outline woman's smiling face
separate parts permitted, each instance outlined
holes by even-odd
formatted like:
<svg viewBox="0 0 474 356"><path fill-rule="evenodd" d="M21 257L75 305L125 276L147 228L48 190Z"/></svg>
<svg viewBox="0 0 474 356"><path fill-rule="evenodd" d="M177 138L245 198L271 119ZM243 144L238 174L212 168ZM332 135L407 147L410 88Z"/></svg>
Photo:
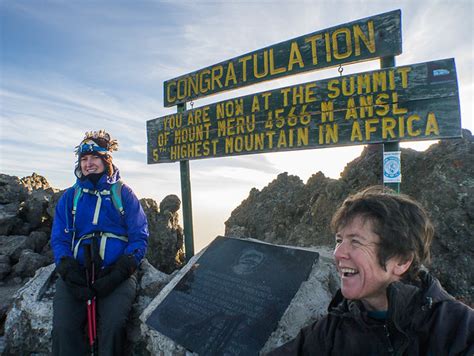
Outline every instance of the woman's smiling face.
<svg viewBox="0 0 474 356"><path fill-rule="evenodd" d="M386 290L388 285L393 282L399 280L406 269L401 266L398 258L391 258L386 263L386 271L380 264L377 255L377 250L379 247L380 238L373 230L373 224L370 219L357 215L344 226L339 229L336 234L336 244L334 252L334 256L338 272L341 278L341 290L344 297L351 300L361 300L368 310L387 310L388 305L386 294Z"/></svg>
<svg viewBox="0 0 474 356"><path fill-rule="evenodd" d="M101 158L96 156L97 155L90 154L86 154L80 158L80 165L82 173L86 176L93 173L99 174L105 171L105 166Z"/></svg>

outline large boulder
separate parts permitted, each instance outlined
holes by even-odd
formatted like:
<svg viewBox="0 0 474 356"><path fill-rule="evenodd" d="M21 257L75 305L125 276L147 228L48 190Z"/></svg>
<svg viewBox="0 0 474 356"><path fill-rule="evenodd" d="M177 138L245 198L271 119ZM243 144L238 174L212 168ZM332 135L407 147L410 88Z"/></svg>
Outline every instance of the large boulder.
<svg viewBox="0 0 474 356"><path fill-rule="evenodd" d="M18 262L13 266L13 270L15 274L19 277L23 279L30 277L33 277L38 269L45 266L50 264L52 261L47 257L37 253L31 250L23 250L21 254Z"/></svg>
<svg viewBox="0 0 474 356"><path fill-rule="evenodd" d="M29 238L33 247L34 252L40 253L44 254L48 244L50 237L46 232L42 231L34 231L29 234Z"/></svg>
<svg viewBox="0 0 474 356"><path fill-rule="evenodd" d="M0 254L6 255L10 257L12 263L17 263L23 250L34 250L34 241L27 236L23 235L12 235L8 236L0 236Z"/></svg>
<svg viewBox="0 0 474 356"><path fill-rule="evenodd" d="M320 256L318 261L313 267L307 281L303 282L300 288L282 317L276 330L274 331L261 351L262 355L281 345L295 338L300 330L304 327L309 325L327 314L327 307L340 286L340 280L332 256L330 249L323 247L311 248L311 250L318 252Z"/></svg>
<svg viewBox="0 0 474 356"><path fill-rule="evenodd" d="M15 279L19 281L23 281L34 275L36 270L41 267L52 263L53 259L49 244L49 237L45 232L35 231L28 235L20 235L0 236L0 256L4 256L7 258L2 258L0 264L0 281Z"/></svg>
<svg viewBox="0 0 474 356"><path fill-rule="evenodd" d="M41 190L45 190L52 189L52 188L46 178L34 172L33 172L31 176L24 177L21 179L21 183L30 191Z"/></svg>
<svg viewBox="0 0 474 356"><path fill-rule="evenodd" d="M12 235L10 236L0 236L0 334L3 334L3 325L5 318L6 312L12 301L13 293L23 285L34 273L34 272L23 273L24 269L18 268L19 275L15 270L14 267L20 260L24 251L32 251L34 248L34 241L29 236L21 235ZM28 267L29 263L28 258L23 258L22 264L25 263ZM36 269L45 264L35 264Z"/></svg>
<svg viewBox="0 0 474 356"><path fill-rule="evenodd" d="M403 177L407 184L402 186L403 191L420 201L427 209L435 226L435 234L432 246L432 260L431 269L438 277L445 288L457 297L469 304L474 304L474 276L472 272L474 260L474 139L469 131L463 130L463 139L445 140L433 145L425 152L416 155L416 159L407 162L407 174Z"/></svg>
<svg viewBox="0 0 474 356"><path fill-rule="evenodd" d="M233 211L231 216L226 223L226 236L249 237L257 237L262 240L271 242L276 244L281 243L286 243L287 238L295 224L299 221L306 208L306 203L304 200L304 183L298 177L282 173L266 187L260 191L255 188L251 190L248 198L242 202L240 206ZM234 230L230 230L235 226L244 228L242 229L237 228Z"/></svg>
<svg viewBox="0 0 474 356"><path fill-rule="evenodd" d="M36 229L49 230L51 225L51 218L47 212L48 204L54 192L45 178L33 172L32 176L21 178L0 174L0 235L27 235L32 231Z"/></svg>
<svg viewBox="0 0 474 356"><path fill-rule="evenodd" d="M59 200L66 190L59 190L61 191L56 191L51 195L48 206L46 210L51 220L53 220L54 219L56 206Z"/></svg>
<svg viewBox="0 0 474 356"><path fill-rule="evenodd" d="M150 263L163 272L170 273L182 266L184 262L183 243L183 229L179 226L178 211L181 202L176 195L171 195L164 198L160 205L161 209L158 209L157 203L151 199L141 199L140 202L147 216L150 235L148 241L148 247L146 256Z"/></svg>
<svg viewBox="0 0 474 356"><path fill-rule="evenodd" d="M35 277L28 282L16 293L13 304L7 315L5 326L5 346L4 355L24 355L33 353L41 355L47 355L51 353L51 345L52 309L51 289L54 284L54 264L38 270Z"/></svg>
<svg viewBox="0 0 474 356"><path fill-rule="evenodd" d="M0 235L10 235L16 227L21 225L22 223L21 219L18 217L20 210L20 202L16 201L4 204L0 204Z"/></svg>
<svg viewBox="0 0 474 356"><path fill-rule="evenodd" d="M287 243L290 244L306 246L331 246L334 240L334 236L328 228L334 211L340 202L344 199L346 192L346 187L341 181L325 177L323 173L319 172L310 177L307 182L304 189L306 198L305 199L308 205L301 217L299 221L290 232Z"/></svg>
<svg viewBox="0 0 474 356"><path fill-rule="evenodd" d="M49 191L39 190L31 193L24 202L21 203L20 212L19 216L27 223L32 231L38 229L42 227L46 227L51 228L52 220L47 211L50 200L53 194L51 190Z"/></svg>
<svg viewBox="0 0 474 356"><path fill-rule="evenodd" d="M6 255L2 254L0 254L0 280L2 280L11 272L12 268L10 261L10 257Z"/></svg>
<svg viewBox="0 0 474 356"><path fill-rule="evenodd" d="M23 185L18 177L11 176L0 173L0 204L6 204L14 202L21 202L26 198L28 193L28 189Z"/></svg>
<svg viewBox="0 0 474 356"><path fill-rule="evenodd" d="M160 206L160 212L164 214L164 213L168 212L172 214L176 214L180 208L181 202L178 196L174 195L168 195L161 201Z"/></svg>

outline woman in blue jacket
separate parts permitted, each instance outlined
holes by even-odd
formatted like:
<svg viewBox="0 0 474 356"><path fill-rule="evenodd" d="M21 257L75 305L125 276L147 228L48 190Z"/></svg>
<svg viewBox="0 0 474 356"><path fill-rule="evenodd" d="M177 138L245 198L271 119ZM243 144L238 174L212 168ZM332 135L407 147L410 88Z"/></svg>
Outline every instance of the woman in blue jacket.
<svg viewBox="0 0 474 356"><path fill-rule="evenodd" d="M76 148L78 162L75 171L77 182L64 193L57 205L52 231L51 244L59 275L53 305L54 314L53 319L52 343L53 355L85 355L91 346L101 355L119 355L123 353L126 338L125 326L131 307L136 295L137 283L134 273L146 252L148 235L147 219L137 198L131 189L120 181L120 172L112 162L111 153L117 150L117 141L111 139L109 134L102 130L88 133ZM92 343L94 339L93 329L97 330L96 342ZM89 341L85 335L85 329L88 333Z"/></svg>

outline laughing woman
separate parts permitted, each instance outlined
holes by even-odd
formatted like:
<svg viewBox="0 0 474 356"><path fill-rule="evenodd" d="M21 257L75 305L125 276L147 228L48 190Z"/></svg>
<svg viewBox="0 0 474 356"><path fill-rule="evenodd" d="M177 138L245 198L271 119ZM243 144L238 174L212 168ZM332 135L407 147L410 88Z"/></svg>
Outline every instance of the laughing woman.
<svg viewBox="0 0 474 356"><path fill-rule="evenodd" d="M346 199L333 217L332 228L335 233L334 259L341 279L341 287L329 306L327 316L300 331L295 339L273 351L271 355L448 355L474 355L474 311L448 294L434 277L424 269L423 265L429 261L431 240L434 234L434 229L424 209L409 197L385 192L382 187L373 187Z"/></svg>

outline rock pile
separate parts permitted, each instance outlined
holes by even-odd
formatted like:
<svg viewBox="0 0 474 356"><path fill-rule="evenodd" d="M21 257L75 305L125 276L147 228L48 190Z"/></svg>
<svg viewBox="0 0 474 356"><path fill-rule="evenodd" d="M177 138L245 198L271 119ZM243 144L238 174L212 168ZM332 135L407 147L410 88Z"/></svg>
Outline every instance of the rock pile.
<svg viewBox="0 0 474 356"><path fill-rule="evenodd" d="M11 301L14 292L35 274L36 270L51 263L53 259L49 243L49 236L51 228L51 216L48 212L48 204L57 191L51 188L45 179L33 172L33 175L22 179L0 173L0 302L0 321L3 326L5 314Z"/></svg>
<svg viewBox="0 0 474 356"><path fill-rule="evenodd" d="M471 271L474 260L473 232L474 228L474 152L473 137L469 131L463 130L463 139L443 140L423 152L402 148L402 166L403 180L401 186L402 192L411 196L423 204L430 214L436 229L436 233L432 247L432 263L430 268L450 293L471 306L474 302L474 276ZM298 246L333 246L334 237L329 228L329 223L334 211L348 195L369 186L382 183L382 145L372 145L366 147L360 157L349 163L341 174L341 178L337 180L325 177L321 171L315 174L304 184L300 178L283 173L262 190L252 189L248 197L232 213L226 224L226 236L247 237L255 237L271 243L286 244Z"/></svg>
<svg viewBox="0 0 474 356"><path fill-rule="evenodd" d="M166 273L170 273L183 266L185 259L183 245L184 234L178 220L178 212L181 202L179 198L175 195L168 195L162 201L158 207L157 203L151 199L141 199L140 202L147 216L150 231L150 235L146 257L151 264L161 271Z"/></svg>

